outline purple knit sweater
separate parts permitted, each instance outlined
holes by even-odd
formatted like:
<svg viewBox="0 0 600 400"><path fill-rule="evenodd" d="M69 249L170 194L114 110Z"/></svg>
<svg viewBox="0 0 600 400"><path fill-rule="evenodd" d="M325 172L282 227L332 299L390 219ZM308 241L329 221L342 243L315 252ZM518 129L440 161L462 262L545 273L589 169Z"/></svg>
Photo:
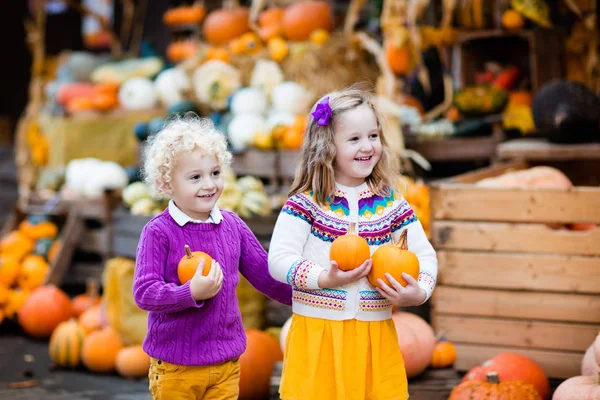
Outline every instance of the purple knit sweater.
<svg viewBox="0 0 600 400"><path fill-rule="evenodd" d="M291 305L292 287L274 280L269 274L267 254L246 224L234 213L222 211L223 220L220 224L204 223L188 223L182 227L174 221L167 210L149 222L142 231L138 246L133 291L135 301L140 308L149 312L147 333L143 345L144 351L152 357L178 365L212 365L239 357L245 351L246 339L235 290L239 280L238 271L258 290L274 300ZM198 302L192 297L189 284L180 285L177 274L178 261L185 255L185 244L189 245L192 251L202 251L212 256L221 266L224 276L222 288L216 296L207 300Z"/></svg>

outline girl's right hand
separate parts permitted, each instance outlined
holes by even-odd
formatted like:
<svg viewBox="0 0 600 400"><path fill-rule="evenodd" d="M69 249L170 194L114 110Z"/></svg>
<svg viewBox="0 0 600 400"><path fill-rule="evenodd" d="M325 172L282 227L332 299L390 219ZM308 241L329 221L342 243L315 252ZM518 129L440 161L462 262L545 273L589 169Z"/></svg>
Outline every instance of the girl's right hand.
<svg viewBox="0 0 600 400"><path fill-rule="evenodd" d="M331 260L331 268L327 271L323 271L318 278L318 286L321 288L334 288L351 283L367 275L370 271L372 264L372 260L368 259L356 269L348 271L344 271L339 269L337 262Z"/></svg>
<svg viewBox="0 0 600 400"><path fill-rule="evenodd" d="M197 301L205 300L214 297L221 289L223 278L223 273L219 263L212 260L211 268L207 276L202 275L205 261L201 260L196 270L195 274L190 281L190 288L193 298Z"/></svg>

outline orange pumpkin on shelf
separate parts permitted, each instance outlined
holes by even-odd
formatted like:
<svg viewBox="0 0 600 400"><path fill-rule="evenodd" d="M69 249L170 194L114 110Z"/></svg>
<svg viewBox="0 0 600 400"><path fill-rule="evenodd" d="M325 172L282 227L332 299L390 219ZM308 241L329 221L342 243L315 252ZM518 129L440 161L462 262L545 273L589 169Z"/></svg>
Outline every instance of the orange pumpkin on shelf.
<svg viewBox="0 0 600 400"><path fill-rule="evenodd" d="M245 352L241 355L239 360L240 366L240 388L239 399L255 399L268 397L269 393L271 375L276 361L283 361L283 354L280 345L272 336L265 332L259 330L251 329L246 331L247 341L247 346Z"/></svg>
<svg viewBox="0 0 600 400"><path fill-rule="evenodd" d="M356 231L356 223L352 222L349 225L347 233L345 235L337 237L333 242L330 248L330 260L337 262L340 270L348 271L357 268L370 257L370 248L366 240L358 235Z"/></svg>
<svg viewBox="0 0 600 400"><path fill-rule="evenodd" d="M0 240L0 251L3 255L8 256L20 260L26 255L32 252L35 246L35 242L28 237L28 236L17 230L11 232L5 236Z"/></svg>
<svg viewBox="0 0 600 400"><path fill-rule="evenodd" d="M96 110L101 111L107 111L111 110L115 108L119 105L118 98L116 94L104 93L96 93L92 98L93 105Z"/></svg>
<svg viewBox="0 0 600 400"><path fill-rule="evenodd" d="M18 259L7 255L0 255L0 285L7 287L11 287L15 283L20 272L21 267Z"/></svg>
<svg viewBox="0 0 600 400"><path fill-rule="evenodd" d="M118 373L122 376L128 378L142 378L148 375L150 364L150 358L144 351L141 345L135 345L122 348L117 355L115 362L115 366Z"/></svg>
<svg viewBox="0 0 600 400"><path fill-rule="evenodd" d="M526 357L518 354L510 353L500 353L491 359L486 361L481 365L473 368L464 376L463 381L477 381L481 382L485 381L488 372L497 372L501 381L506 381L517 380L531 384L536 388L542 399L548 399L550 392L550 386L549 381L543 370L538 364Z"/></svg>
<svg viewBox="0 0 600 400"><path fill-rule="evenodd" d="M163 21L167 26L192 25L201 23L206 14L206 8L201 4L197 3L189 6L181 6L170 9L165 12L163 16Z"/></svg>
<svg viewBox="0 0 600 400"><path fill-rule="evenodd" d="M172 62L176 63L188 59L192 57L197 53L198 49L196 43L190 40L182 40L170 43L167 48L167 58Z"/></svg>
<svg viewBox="0 0 600 400"><path fill-rule="evenodd" d="M469 380L471 381L464 381L453 389L448 400L469 400L486 399L509 400L517 399L522 400L542 400L539 394L536 390L533 385L516 380L500 381L496 372L488 372L486 375L486 381L484 382Z"/></svg>
<svg viewBox="0 0 600 400"><path fill-rule="evenodd" d="M192 253L189 246L185 245L185 250L186 254L180 260L178 264L178 277L182 285L191 279L194 275L198 267L201 260L204 260L205 262L203 269L203 275L207 276L210 270L212 261L212 257L205 253L198 251Z"/></svg>
<svg viewBox="0 0 600 400"><path fill-rule="evenodd" d="M117 355L124 346L122 341L117 331L110 327L105 328L92 332L84 340L82 351L82 361L85 366L92 371L97 372L112 372L115 368Z"/></svg>
<svg viewBox="0 0 600 400"><path fill-rule="evenodd" d="M435 347L430 365L431 367L436 368L444 368L449 367L453 365L457 358L457 351L454 345L449 341L443 339L438 341Z"/></svg>
<svg viewBox="0 0 600 400"><path fill-rule="evenodd" d="M86 293L78 295L73 298L72 303L73 310L75 317L78 317L82 314L87 310L94 306L99 305L101 301L99 294L98 285L97 281L93 279L89 279L86 284Z"/></svg>
<svg viewBox="0 0 600 400"><path fill-rule="evenodd" d="M225 9L218 9L209 13L203 24L203 32L205 40L215 46L225 45L232 40L239 37L245 33L250 31L250 27L248 23L249 15L249 10L243 6L229 10Z"/></svg>
<svg viewBox="0 0 600 400"><path fill-rule="evenodd" d="M396 46L393 41L388 40L385 45L385 51L387 63L392 71L393 72L398 75L405 75L412 71L414 66L412 49L410 44L406 43L401 46Z"/></svg>
<svg viewBox="0 0 600 400"><path fill-rule="evenodd" d="M19 231L27 236L34 241L41 239L51 239L55 238L58 234L58 227L45 216L31 216L22 221L19 225Z"/></svg>
<svg viewBox="0 0 600 400"><path fill-rule="evenodd" d="M402 276L403 271L417 280L420 270L420 266L419 261L415 254L408 250L407 237L407 230L405 229L401 234L398 243L395 244L389 243L379 247L372 256L372 267L367 277L370 283L374 286L379 286L378 279L382 279L386 284L391 285L385 275L387 272L403 286L408 284Z"/></svg>
<svg viewBox="0 0 600 400"><path fill-rule="evenodd" d="M12 318L16 316L21 309L25 303L31 292L19 289L15 290L9 290L9 297L4 309L5 317L8 318Z"/></svg>
<svg viewBox="0 0 600 400"><path fill-rule="evenodd" d="M50 336L55 328L62 322L68 320L73 316L71 302L68 296L61 290L53 285L47 285L39 288L35 290L28 296L18 314L18 320L21 326L26 333L31 336L45 338Z"/></svg>
<svg viewBox="0 0 600 400"><path fill-rule="evenodd" d="M66 105L66 109L69 113L73 114L81 112L90 111L94 110L94 104L91 97L78 97L73 99Z"/></svg>
<svg viewBox="0 0 600 400"><path fill-rule="evenodd" d="M17 279L19 287L25 290L33 290L43 285L50 270L49 265L43 257L38 255L30 254L23 259L21 266L21 270Z"/></svg>
<svg viewBox="0 0 600 400"><path fill-rule="evenodd" d="M260 13L258 20L259 30L259 35L262 40L267 41L275 37L282 35L283 29L282 21L285 10L282 8L270 8Z"/></svg>
<svg viewBox="0 0 600 400"><path fill-rule="evenodd" d="M333 19L331 7L326 1L309 0L296 3L286 8L282 19L283 31L286 38L292 41L305 41L309 39L312 32L321 29L331 32L333 29Z"/></svg>
<svg viewBox="0 0 600 400"><path fill-rule="evenodd" d="M231 58L230 55L229 51L225 48L221 47L212 47L212 46L207 49L206 54L206 61L213 60L218 60L222 61L226 63L229 63Z"/></svg>

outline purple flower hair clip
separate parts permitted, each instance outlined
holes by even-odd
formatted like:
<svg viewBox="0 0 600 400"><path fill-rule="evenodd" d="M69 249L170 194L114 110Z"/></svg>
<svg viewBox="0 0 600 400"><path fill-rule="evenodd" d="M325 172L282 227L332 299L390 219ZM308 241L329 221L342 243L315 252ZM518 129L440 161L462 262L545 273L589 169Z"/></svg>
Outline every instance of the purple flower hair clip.
<svg viewBox="0 0 600 400"><path fill-rule="evenodd" d="M331 120L332 111L329 105L329 96L320 101L317 105L315 111L311 114L319 126L327 126Z"/></svg>

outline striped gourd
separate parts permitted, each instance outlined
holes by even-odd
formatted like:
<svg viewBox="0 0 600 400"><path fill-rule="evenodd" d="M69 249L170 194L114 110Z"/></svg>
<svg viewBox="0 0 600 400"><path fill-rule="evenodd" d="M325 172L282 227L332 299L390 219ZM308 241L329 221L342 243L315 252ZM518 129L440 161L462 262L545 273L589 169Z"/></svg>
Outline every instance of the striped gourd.
<svg viewBox="0 0 600 400"><path fill-rule="evenodd" d="M49 346L49 352L52 362L58 366L65 367L77 367L80 363L81 359L82 347L85 334L83 330L76 321L75 318L61 323L56 327L51 336Z"/></svg>

